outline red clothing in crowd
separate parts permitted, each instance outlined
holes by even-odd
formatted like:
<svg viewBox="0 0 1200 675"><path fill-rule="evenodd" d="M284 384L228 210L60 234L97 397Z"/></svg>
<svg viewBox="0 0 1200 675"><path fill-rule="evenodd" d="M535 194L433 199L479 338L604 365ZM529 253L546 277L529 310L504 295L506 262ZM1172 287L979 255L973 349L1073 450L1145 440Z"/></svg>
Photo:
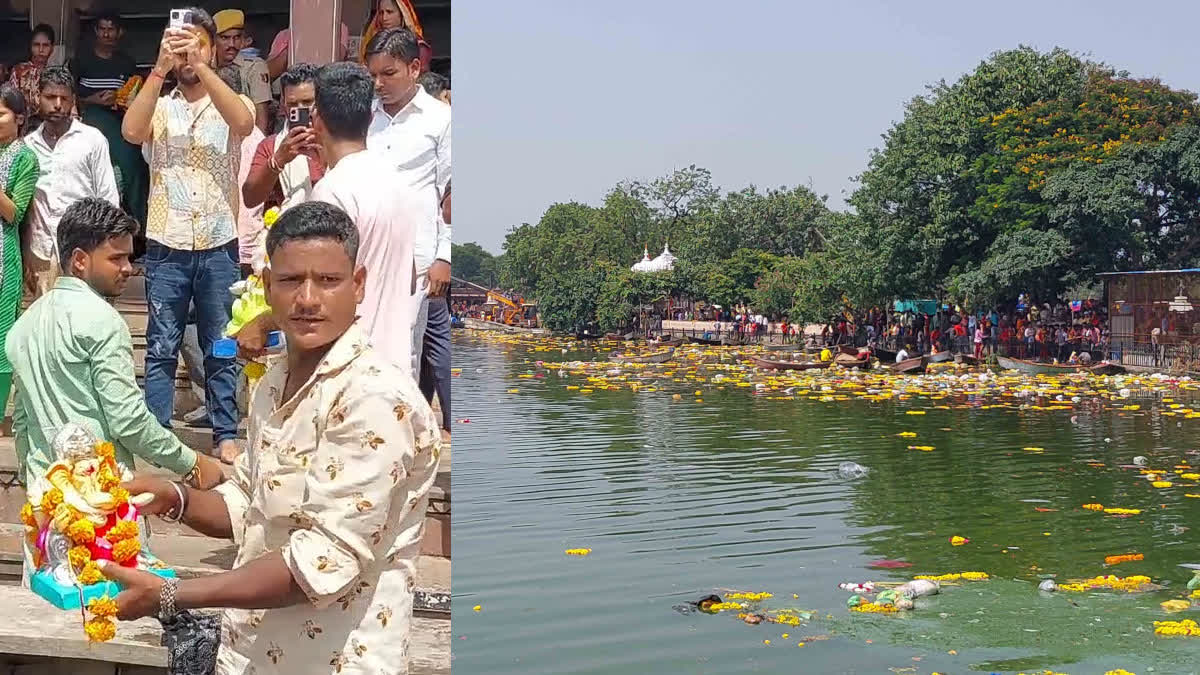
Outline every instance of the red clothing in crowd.
<svg viewBox="0 0 1200 675"><path fill-rule="evenodd" d="M254 173L268 166L271 158L274 154L277 134L271 134L258 144L251 165L250 172ZM310 182L315 186L327 169L320 160L307 156ZM263 206L264 210L280 206L284 198L278 179L277 178Z"/></svg>

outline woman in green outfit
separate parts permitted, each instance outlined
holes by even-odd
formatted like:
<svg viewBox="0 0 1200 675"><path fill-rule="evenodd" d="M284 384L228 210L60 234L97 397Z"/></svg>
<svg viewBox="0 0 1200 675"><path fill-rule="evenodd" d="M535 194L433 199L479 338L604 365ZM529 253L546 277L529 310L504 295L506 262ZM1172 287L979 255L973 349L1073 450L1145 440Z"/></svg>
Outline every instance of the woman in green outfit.
<svg viewBox="0 0 1200 675"><path fill-rule="evenodd" d="M14 87L6 85L0 88L0 224L2 231L0 238L0 417L6 409L12 382L12 366L3 352L3 345L15 321L22 297L23 281L19 232L34 193L39 173L38 162L32 150L18 136L27 112L26 102L22 93Z"/></svg>

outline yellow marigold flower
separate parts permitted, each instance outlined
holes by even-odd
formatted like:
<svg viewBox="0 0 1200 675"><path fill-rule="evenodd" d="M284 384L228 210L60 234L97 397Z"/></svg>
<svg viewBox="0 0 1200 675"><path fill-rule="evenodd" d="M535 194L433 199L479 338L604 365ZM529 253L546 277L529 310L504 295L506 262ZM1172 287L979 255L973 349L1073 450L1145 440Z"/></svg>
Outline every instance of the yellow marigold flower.
<svg viewBox="0 0 1200 675"><path fill-rule="evenodd" d="M110 442L105 441L97 444L95 450L97 456L101 458L115 458L115 446Z"/></svg>
<svg viewBox="0 0 1200 675"><path fill-rule="evenodd" d="M37 527L37 523L33 513L33 505L27 501L22 507L20 513L21 520L24 525L35 528Z"/></svg>
<svg viewBox="0 0 1200 675"><path fill-rule="evenodd" d="M96 618L105 618L117 615L118 608L114 599L106 595L105 596L94 598L88 603L87 608Z"/></svg>
<svg viewBox="0 0 1200 675"><path fill-rule="evenodd" d="M102 490L109 491L116 487L120 484L120 479L108 465L103 465L100 469L97 475L97 482Z"/></svg>
<svg viewBox="0 0 1200 675"><path fill-rule="evenodd" d="M115 625L111 619L105 618L96 618L85 622L84 629L86 634L91 641L96 642L105 642L111 640L115 635Z"/></svg>
<svg viewBox="0 0 1200 675"><path fill-rule="evenodd" d="M105 580L105 578L95 561L88 560L78 575L78 579L81 584L86 586L92 584Z"/></svg>
<svg viewBox="0 0 1200 675"><path fill-rule="evenodd" d="M263 222L265 227L270 228L276 221L280 215L280 211L278 207L273 207L263 214Z"/></svg>
<svg viewBox="0 0 1200 675"><path fill-rule="evenodd" d="M743 605L735 602L723 602L719 603L714 603L708 606L707 610L709 611L716 612L735 609L744 609Z"/></svg>
<svg viewBox="0 0 1200 675"><path fill-rule="evenodd" d="M870 603L866 603L850 608L851 611L865 613L894 613L898 611L895 605Z"/></svg>
<svg viewBox="0 0 1200 675"><path fill-rule="evenodd" d="M113 549L113 559L118 563L123 563L135 557L140 551L140 541L135 538L131 539L126 539L115 543Z"/></svg>
<svg viewBox="0 0 1200 675"><path fill-rule="evenodd" d="M1200 637L1200 626L1193 620L1188 619L1179 622L1173 621L1158 621L1154 622L1155 634L1167 636L1179 636Z"/></svg>
<svg viewBox="0 0 1200 675"><path fill-rule="evenodd" d="M1089 504L1083 504L1082 508L1095 511L1100 511L1104 510L1103 504L1093 503Z"/></svg>
<svg viewBox="0 0 1200 675"><path fill-rule="evenodd" d="M588 548L576 548L572 549L568 549L564 552L568 555L585 556L591 553L592 549Z"/></svg>
<svg viewBox="0 0 1200 675"><path fill-rule="evenodd" d="M773 597L773 593L765 592L758 593L750 592L745 593L730 593L726 595L726 599L744 599L752 602L756 602Z"/></svg>
<svg viewBox="0 0 1200 675"><path fill-rule="evenodd" d="M1168 488L1172 486L1172 482L1168 481L1153 481L1151 486L1158 488Z"/></svg>
<svg viewBox="0 0 1200 675"><path fill-rule="evenodd" d="M130 497L129 493L125 488L118 485L110 490L109 493L114 499L118 506L128 503L129 497Z"/></svg>
<svg viewBox="0 0 1200 675"><path fill-rule="evenodd" d="M41 505L43 514L53 514L58 506L63 502L63 493L57 488L53 488L43 494Z"/></svg>
<svg viewBox="0 0 1200 675"><path fill-rule="evenodd" d="M75 544L88 544L94 541L96 536L94 524L86 518L79 518L68 527L66 534Z"/></svg>
<svg viewBox="0 0 1200 675"><path fill-rule="evenodd" d="M74 570L81 570L85 565L91 561L91 554L86 546L78 545L68 550L68 559Z"/></svg>
<svg viewBox="0 0 1200 675"><path fill-rule="evenodd" d="M116 543L124 540L138 537L139 533L139 529L136 521L126 520L120 520L111 528L105 536L110 542Z"/></svg>
<svg viewBox="0 0 1200 675"><path fill-rule="evenodd" d="M1136 515L1141 513L1140 509L1112 508L1105 508L1104 512L1108 514L1125 515Z"/></svg>
<svg viewBox="0 0 1200 675"><path fill-rule="evenodd" d="M1130 561L1139 561L1144 559L1144 555L1139 553L1140 554L1127 554L1108 556L1105 559L1105 564L1112 565Z"/></svg>

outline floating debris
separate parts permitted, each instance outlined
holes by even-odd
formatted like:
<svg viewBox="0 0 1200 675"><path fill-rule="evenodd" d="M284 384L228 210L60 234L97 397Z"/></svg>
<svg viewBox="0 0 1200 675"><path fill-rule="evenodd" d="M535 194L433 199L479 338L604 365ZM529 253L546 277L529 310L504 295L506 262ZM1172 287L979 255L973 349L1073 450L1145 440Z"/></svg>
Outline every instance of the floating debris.
<svg viewBox="0 0 1200 675"><path fill-rule="evenodd" d="M573 549L568 549L565 551L566 555L579 556L584 556L588 555L592 552L592 548L575 548Z"/></svg>

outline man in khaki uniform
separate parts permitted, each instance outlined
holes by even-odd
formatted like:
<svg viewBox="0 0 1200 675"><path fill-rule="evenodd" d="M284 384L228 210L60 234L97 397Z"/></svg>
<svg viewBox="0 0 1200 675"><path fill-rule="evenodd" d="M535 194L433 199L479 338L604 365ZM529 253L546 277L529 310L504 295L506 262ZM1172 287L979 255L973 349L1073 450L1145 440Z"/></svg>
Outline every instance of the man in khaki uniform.
<svg viewBox="0 0 1200 675"><path fill-rule="evenodd" d="M217 42L216 49L218 64L218 73L234 91L247 97L254 103L256 124L265 134L270 132L269 126L271 121L269 110L272 99L271 87L266 62L262 59L241 54L245 37L245 18L243 10L227 9L216 13L213 18L217 31Z"/></svg>

